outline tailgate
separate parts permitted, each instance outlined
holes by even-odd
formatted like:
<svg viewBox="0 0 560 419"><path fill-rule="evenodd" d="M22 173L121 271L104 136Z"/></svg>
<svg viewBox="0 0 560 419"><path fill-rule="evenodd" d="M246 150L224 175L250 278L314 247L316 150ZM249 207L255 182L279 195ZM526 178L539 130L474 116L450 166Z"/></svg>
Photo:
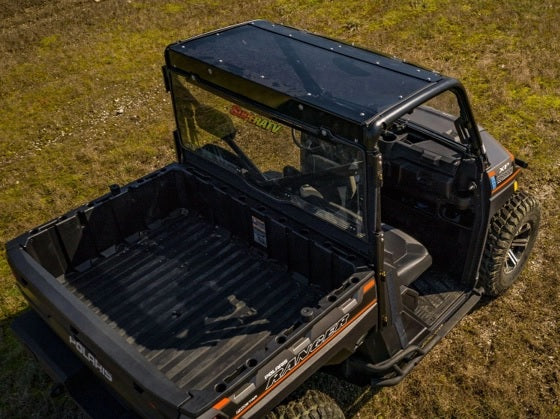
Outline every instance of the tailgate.
<svg viewBox="0 0 560 419"><path fill-rule="evenodd" d="M101 379L85 366L81 359L69 349L39 316L34 310L28 310L14 319L11 325L13 332L57 384L51 389L51 394L57 394L59 385L64 385L70 395L83 411L93 418L125 418L130 419L137 417L116 394L103 383Z"/></svg>

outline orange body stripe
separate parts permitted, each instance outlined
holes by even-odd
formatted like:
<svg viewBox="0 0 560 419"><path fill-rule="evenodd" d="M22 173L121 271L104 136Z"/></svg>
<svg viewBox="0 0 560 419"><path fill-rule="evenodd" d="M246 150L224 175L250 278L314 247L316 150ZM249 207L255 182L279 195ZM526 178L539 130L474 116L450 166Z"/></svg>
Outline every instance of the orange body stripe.
<svg viewBox="0 0 560 419"><path fill-rule="evenodd" d="M508 150L506 148L505 150L508 154L510 158L511 161L513 162L515 159L514 155Z"/></svg>
<svg viewBox="0 0 560 419"><path fill-rule="evenodd" d="M229 404L230 400L231 399L227 398L228 397L224 398L214 405L213 408L217 410L221 410L223 408L228 404Z"/></svg>
<svg viewBox="0 0 560 419"><path fill-rule="evenodd" d="M375 286L375 280L371 280L363 286L363 292L365 293Z"/></svg>
<svg viewBox="0 0 560 419"><path fill-rule="evenodd" d="M347 323L327 340L320 345L311 356L299 364L291 370L268 389L264 392L251 403L241 412L232 419L238 419L246 412L250 409L257 403L267 394L280 384L293 373L308 361L314 357L319 351L323 347L339 334L347 327L355 321L359 317L363 314L377 302L377 300L374 300L361 310L351 321ZM367 283L364 287L368 285Z"/></svg>

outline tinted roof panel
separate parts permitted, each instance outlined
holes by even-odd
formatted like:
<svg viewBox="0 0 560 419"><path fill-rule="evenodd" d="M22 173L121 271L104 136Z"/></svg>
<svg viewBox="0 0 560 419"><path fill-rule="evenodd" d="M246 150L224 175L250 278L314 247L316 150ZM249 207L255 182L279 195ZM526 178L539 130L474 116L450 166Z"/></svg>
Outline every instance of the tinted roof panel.
<svg viewBox="0 0 560 419"><path fill-rule="evenodd" d="M272 24L268 22L254 22L190 40L173 46L173 50L285 94L353 121L363 122L426 86L442 78L436 74L387 57L294 29Z"/></svg>

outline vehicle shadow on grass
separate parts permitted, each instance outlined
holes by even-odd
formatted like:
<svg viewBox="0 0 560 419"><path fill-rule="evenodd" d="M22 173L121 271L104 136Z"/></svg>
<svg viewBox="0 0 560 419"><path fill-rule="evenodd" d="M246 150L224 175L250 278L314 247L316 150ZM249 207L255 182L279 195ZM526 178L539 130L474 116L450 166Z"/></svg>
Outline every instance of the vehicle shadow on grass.
<svg viewBox="0 0 560 419"><path fill-rule="evenodd" d="M317 390L330 396L341 408L344 413L346 418L353 418L381 389L369 386L361 386L355 385L326 373L318 372L311 377L293 393L282 403L286 403L291 400L299 398L308 390Z"/></svg>
<svg viewBox="0 0 560 419"><path fill-rule="evenodd" d="M24 309L8 318L0 320L0 385L0 417L22 417L61 418L81 418L85 417L75 403L67 394L63 393L59 397L53 398L51 394L54 384L50 377L46 374L39 363L18 339L11 329L11 324L16 317L30 310Z"/></svg>

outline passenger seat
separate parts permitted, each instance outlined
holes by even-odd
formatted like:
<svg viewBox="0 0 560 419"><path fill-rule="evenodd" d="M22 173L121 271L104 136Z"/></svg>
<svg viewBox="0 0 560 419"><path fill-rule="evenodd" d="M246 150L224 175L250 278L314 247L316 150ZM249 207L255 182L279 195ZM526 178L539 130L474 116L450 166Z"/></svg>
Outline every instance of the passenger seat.
<svg viewBox="0 0 560 419"><path fill-rule="evenodd" d="M385 264L389 264L396 269L399 285L409 286L413 282L432 265L432 258L425 247L414 238L402 231L386 224L383 224L385 257Z"/></svg>

